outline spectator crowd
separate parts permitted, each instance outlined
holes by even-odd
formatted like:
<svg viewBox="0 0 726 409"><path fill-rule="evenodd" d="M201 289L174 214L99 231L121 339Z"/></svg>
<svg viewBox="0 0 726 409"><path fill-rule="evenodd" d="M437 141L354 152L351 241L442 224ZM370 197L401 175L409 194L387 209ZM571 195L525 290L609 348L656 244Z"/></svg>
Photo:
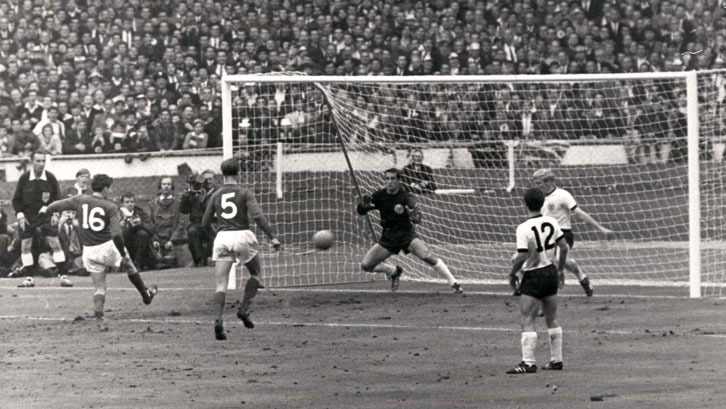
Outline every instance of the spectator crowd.
<svg viewBox="0 0 726 409"><path fill-rule="evenodd" d="M372 0L251 0L232 2L216 0L183 0L172 2L141 0L0 0L0 150L3 155L26 155L36 149L53 155L113 152L145 152L208 148L221 146L221 77L226 74L289 72L328 75L465 75L647 72L723 68L726 48L725 10L720 0L657 1L653 0L528 0L444 0L389 2ZM476 85L465 93L418 93L414 88L388 93L378 90L352 89L349 108L363 126L348 136L354 143L379 139L428 140L479 140L525 138L639 137L678 136L679 119L669 113L682 111L683 88L653 82L622 87L612 81L606 90L591 83L580 88L531 85ZM293 139L305 142L329 142L336 129L329 108L318 91L309 93L305 87L262 89L253 85L234 88L235 137L250 144ZM393 118L409 119L411 126L401 127Z"/></svg>

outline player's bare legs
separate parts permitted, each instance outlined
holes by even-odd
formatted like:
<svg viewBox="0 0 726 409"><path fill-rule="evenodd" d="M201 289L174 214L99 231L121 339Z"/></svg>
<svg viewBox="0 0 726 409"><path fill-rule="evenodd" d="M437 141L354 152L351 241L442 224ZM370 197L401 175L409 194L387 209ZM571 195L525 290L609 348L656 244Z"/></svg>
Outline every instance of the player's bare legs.
<svg viewBox="0 0 726 409"><path fill-rule="evenodd" d="M437 257L433 256L424 241L416 237L411 243L408 250L417 257L431 266L438 273L446 278L449 285L453 288L456 293L463 293L463 289L454 277L443 260Z"/></svg>
<svg viewBox="0 0 726 409"><path fill-rule="evenodd" d="M122 259L120 266L120 270L126 272L130 281L141 295L143 302L147 305L151 303L158 291L157 286L147 287L138 271L131 260L127 256Z"/></svg>
<svg viewBox="0 0 726 409"><path fill-rule="evenodd" d="M224 309L228 279L234 261L227 261L217 260L215 263L215 280L216 286L213 300L215 315L215 336L217 340L226 340L227 338L224 329L222 316Z"/></svg>
<svg viewBox="0 0 726 409"><path fill-rule="evenodd" d="M399 266L395 266L383 262L392 255L392 253L379 244L375 244L366 254L361 261L361 267L363 271L384 273L387 277L391 279L391 285L392 291L397 291L399 282L403 269Z"/></svg>
<svg viewBox="0 0 726 409"><path fill-rule="evenodd" d="M542 298L542 308L544 312L546 322L548 329L548 334L551 356L550 362L542 368L546 370L563 370L562 347L563 337L561 328L557 318L557 306L556 295L553 296Z"/></svg>
<svg viewBox="0 0 726 409"><path fill-rule="evenodd" d="M33 256L31 251L32 249L32 238L25 238L21 240L21 260L23 268L27 268L33 266L34 262Z"/></svg>
<svg viewBox="0 0 726 409"><path fill-rule="evenodd" d="M591 284L587 275L582 271L577 263L574 258L568 256L566 263L566 269L574 274L585 291L586 295L589 297L593 295L593 288Z"/></svg>
<svg viewBox="0 0 726 409"><path fill-rule="evenodd" d="M574 258L569 255L573 252L569 251L565 266L565 270L572 272L576 276L578 281L583 288L587 296L590 297L594 295L594 290L587 275L582 271L577 263ZM555 257L559 257L559 252L556 250Z"/></svg>
<svg viewBox="0 0 726 409"><path fill-rule="evenodd" d="M97 323L97 325L100 331L106 331L109 329L106 325L104 315L105 296L107 289L106 278L106 274L105 270L100 272L92 272L91 276L94 287L93 304L94 302L94 313Z"/></svg>
<svg viewBox="0 0 726 409"><path fill-rule="evenodd" d="M390 264L384 263L385 260L393 254L379 244L375 244L366 254L361 261L361 267L363 271L383 273L389 277L395 273L396 267Z"/></svg>
<svg viewBox="0 0 726 409"><path fill-rule="evenodd" d="M532 373L536 372L535 357L535 351L537 344L537 334L534 323L540 306L540 301L537 299L528 295L522 294L520 298L521 323L522 331L521 335L522 363L507 372L509 374Z"/></svg>
<svg viewBox="0 0 726 409"><path fill-rule="evenodd" d="M52 259L54 263L60 267L66 262L65 255L63 251L58 236L47 236L46 240L52 252Z"/></svg>
<svg viewBox="0 0 726 409"><path fill-rule="evenodd" d="M400 266L395 266L383 262L393 254L391 252L379 244L375 244L366 254L361 261L361 267L363 271L384 273L387 277L391 279L391 287L392 291L397 291L401 275L403 270Z"/></svg>
<svg viewBox="0 0 726 409"><path fill-rule="evenodd" d="M250 307L260 287L260 279L262 271L261 263L259 255L255 255L250 261L245 264L246 268L249 270L250 277L247 281L245 286L243 299L237 313L237 317L242 320L245 327L250 329L254 328L254 324L249 317L250 313Z"/></svg>

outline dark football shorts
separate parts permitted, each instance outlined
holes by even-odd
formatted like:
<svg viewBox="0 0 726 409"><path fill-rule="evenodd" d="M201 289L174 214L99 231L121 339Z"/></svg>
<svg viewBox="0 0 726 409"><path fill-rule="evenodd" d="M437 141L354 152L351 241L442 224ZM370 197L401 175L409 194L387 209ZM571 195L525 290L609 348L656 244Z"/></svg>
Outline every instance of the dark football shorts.
<svg viewBox="0 0 726 409"><path fill-rule="evenodd" d="M564 236L564 238L570 249L574 247L574 235L572 231L573 230L566 229L562 229L562 232Z"/></svg>
<svg viewBox="0 0 726 409"><path fill-rule="evenodd" d="M417 238L415 232L387 232L385 230L377 243L393 254L398 254L402 251L406 254L410 253L408 249L412 241Z"/></svg>
<svg viewBox="0 0 726 409"><path fill-rule="evenodd" d="M556 295L558 291L558 272L554 265L550 264L548 266L524 272L519 289L521 294L527 295L535 298L540 299L550 296Z"/></svg>
<svg viewBox="0 0 726 409"><path fill-rule="evenodd" d="M42 217L33 221L32 224L29 220L24 230L20 230L20 238L23 239L33 238L39 233L41 237L57 237L59 232L58 226L51 226L50 221L50 217Z"/></svg>

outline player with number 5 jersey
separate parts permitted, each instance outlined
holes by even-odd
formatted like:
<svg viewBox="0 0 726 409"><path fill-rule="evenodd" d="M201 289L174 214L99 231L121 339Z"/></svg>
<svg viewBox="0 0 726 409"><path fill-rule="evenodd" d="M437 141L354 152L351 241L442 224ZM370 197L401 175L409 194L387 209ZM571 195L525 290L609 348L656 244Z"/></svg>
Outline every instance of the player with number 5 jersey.
<svg viewBox="0 0 726 409"><path fill-rule="evenodd" d="M254 220L257 225L268 237L276 251L282 246L274 236L269 222L262 212L253 192L246 188L237 184L237 176L240 170L238 158L232 157L222 162L221 169L224 179L224 185L213 194L208 203L201 224L209 229L216 215L217 230L212 252L212 258L215 262L215 275L216 287L213 299L216 317L214 327L215 339L225 341L227 337L224 329L222 316L224 309L228 279L233 264L237 261L245 265L250 275L245 286L243 299L236 316L242 320L246 328L255 328L250 318L250 308L252 301L261 285L262 271L260 258L258 254L258 242L256 236L250 229L250 220Z"/></svg>
<svg viewBox="0 0 726 409"><path fill-rule="evenodd" d="M138 272L128 256L125 247L120 223L121 219L117 205L107 198L111 191L112 178L104 174L96 174L91 181L92 194L75 196L55 202L49 205L46 211L51 213L69 210L75 211L79 220L79 241L83 247L82 258L84 267L91 275L95 290L93 299L98 327L103 331L107 330L104 317L105 294L107 289L106 280L106 267L116 267L127 273L129 279L141 294L144 304L150 304L157 292L157 286L147 288Z"/></svg>

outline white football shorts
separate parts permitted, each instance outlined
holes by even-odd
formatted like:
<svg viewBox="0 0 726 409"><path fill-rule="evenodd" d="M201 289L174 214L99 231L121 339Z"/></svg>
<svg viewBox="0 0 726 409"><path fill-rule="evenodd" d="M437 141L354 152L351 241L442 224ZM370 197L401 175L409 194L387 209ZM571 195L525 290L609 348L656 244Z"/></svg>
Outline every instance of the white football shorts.
<svg viewBox="0 0 726 409"><path fill-rule="evenodd" d="M238 261L244 264L248 262L257 255L259 248L257 237L251 230L231 230L229 231L222 231L218 232L214 241L212 257L213 261Z"/></svg>
<svg viewBox="0 0 726 409"><path fill-rule="evenodd" d="M101 244L93 246L83 246L82 259L84 267L89 273L99 273L105 271L107 267L119 267L122 260L122 257L112 240L110 240Z"/></svg>

